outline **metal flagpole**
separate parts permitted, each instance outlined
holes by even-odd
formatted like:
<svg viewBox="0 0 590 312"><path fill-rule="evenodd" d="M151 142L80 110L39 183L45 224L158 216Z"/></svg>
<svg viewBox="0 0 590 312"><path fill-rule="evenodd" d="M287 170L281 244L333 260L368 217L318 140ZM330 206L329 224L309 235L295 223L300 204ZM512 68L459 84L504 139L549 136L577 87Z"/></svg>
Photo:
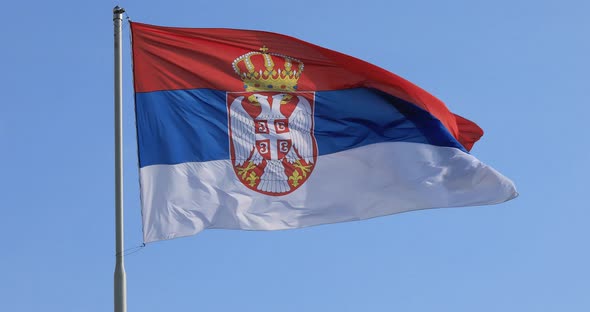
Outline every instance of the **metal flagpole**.
<svg viewBox="0 0 590 312"><path fill-rule="evenodd" d="M123 207L123 165L122 161L123 151L122 120L122 25L124 9L117 6L113 8L114 34L114 96L115 148L115 216L116 238L116 262L114 276L114 312L126 312L126 275L124 267L124 246Z"/></svg>

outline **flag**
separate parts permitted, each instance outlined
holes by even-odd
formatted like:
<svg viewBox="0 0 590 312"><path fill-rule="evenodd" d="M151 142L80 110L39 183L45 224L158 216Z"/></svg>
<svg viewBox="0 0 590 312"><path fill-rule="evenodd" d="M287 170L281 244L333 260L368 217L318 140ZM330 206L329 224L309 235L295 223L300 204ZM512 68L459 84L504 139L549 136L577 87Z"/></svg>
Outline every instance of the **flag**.
<svg viewBox="0 0 590 312"><path fill-rule="evenodd" d="M192 235L209 228L256 230L276 230L363 219L426 208L468 206L501 203L517 196L513 182L477 159L468 152L484 132L474 123L450 112L442 102L424 90L396 75L364 61L284 35L261 31L162 27L132 22L131 26L136 118L144 242L150 242Z"/></svg>

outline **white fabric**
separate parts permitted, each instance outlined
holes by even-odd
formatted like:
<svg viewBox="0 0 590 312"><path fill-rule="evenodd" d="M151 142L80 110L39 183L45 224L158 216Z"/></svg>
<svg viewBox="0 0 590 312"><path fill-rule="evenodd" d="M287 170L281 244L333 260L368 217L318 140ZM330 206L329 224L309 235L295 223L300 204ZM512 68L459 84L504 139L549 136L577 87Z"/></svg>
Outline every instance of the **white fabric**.
<svg viewBox="0 0 590 312"><path fill-rule="evenodd" d="M144 242L151 242L196 234L206 228L257 230L275 230L296 228L322 224L364 219L418 209L496 204L516 197L517 193L512 182L474 157L455 148L441 147L418 143L390 142L369 145L354 149L318 157L316 166L307 182L294 192L283 196L268 196L250 190L237 179L230 160L147 166L140 169L140 176L144 234Z"/></svg>

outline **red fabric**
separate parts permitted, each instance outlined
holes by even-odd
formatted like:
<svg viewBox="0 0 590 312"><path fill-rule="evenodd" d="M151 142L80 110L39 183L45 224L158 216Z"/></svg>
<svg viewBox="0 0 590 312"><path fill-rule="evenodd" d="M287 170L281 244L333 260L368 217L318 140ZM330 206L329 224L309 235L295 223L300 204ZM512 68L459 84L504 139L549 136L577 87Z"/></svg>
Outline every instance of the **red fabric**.
<svg viewBox="0 0 590 312"><path fill-rule="evenodd" d="M473 122L458 115L454 115L456 120L459 132L459 136L458 140L467 150L471 150L475 142L476 142L483 136L484 132L478 125Z"/></svg>
<svg viewBox="0 0 590 312"><path fill-rule="evenodd" d="M303 61L304 69L298 83L298 91L323 91L365 87L377 89L412 103L428 111L442 122L452 135L469 151L483 133L475 123L451 113L443 102L419 87L404 79L379 67L353 57L308 43L292 37L269 32L227 29L183 28L156 26L131 22L133 53L134 81L135 92L204 88L232 91L244 91L243 83L232 67L232 61L250 51L257 51L264 46L268 47L268 52L281 54Z"/></svg>

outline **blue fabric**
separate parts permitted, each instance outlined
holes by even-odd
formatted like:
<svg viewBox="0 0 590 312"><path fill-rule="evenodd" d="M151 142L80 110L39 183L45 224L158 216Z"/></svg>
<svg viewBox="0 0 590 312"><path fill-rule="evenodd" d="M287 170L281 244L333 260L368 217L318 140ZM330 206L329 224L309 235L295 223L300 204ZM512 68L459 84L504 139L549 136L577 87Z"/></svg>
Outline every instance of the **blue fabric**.
<svg viewBox="0 0 590 312"><path fill-rule="evenodd" d="M228 116L226 100L226 92L207 89L161 91L136 94L136 118L140 167L158 164L176 164L186 162L197 162L226 159L230 158L228 130ZM466 151L452 136L440 122L429 113L410 103L373 89L358 88L345 90L316 92L314 113L315 135L320 156L366 145L383 142L411 142L453 147Z"/></svg>

